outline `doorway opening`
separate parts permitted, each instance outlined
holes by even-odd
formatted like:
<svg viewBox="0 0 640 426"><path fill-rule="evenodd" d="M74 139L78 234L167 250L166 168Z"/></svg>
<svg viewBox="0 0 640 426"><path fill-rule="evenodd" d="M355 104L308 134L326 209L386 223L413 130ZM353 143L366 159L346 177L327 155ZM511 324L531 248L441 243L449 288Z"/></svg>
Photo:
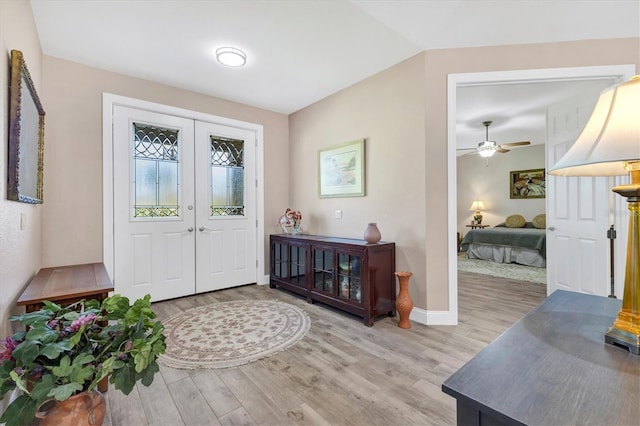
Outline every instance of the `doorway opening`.
<svg viewBox="0 0 640 426"><path fill-rule="evenodd" d="M616 81L625 81L635 74L635 65L617 65L615 66L604 66L514 71L476 73L450 74L448 78L448 156L448 235L450 248L448 257L449 313L448 323L457 325L458 311L458 282L457 259L458 202L457 161L456 153L457 143L457 132L458 88L488 85L510 85L524 83L549 82L556 81L578 81L600 79L612 79ZM616 200L616 225L619 231L618 235L624 234L626 226L626 210L620 200ZM624 252L623 239L618 238L616 242L616 249ZM623 276L624 265L616 265L616 277ZM622 284L615 283L621 288Z"/></svg>

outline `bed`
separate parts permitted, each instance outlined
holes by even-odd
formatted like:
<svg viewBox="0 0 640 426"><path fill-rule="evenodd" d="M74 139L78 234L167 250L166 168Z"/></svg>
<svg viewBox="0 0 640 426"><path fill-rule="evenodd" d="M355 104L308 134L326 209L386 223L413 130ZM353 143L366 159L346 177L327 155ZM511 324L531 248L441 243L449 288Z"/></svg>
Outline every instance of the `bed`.
<svg viewBox="0 0 640 426"><path fill-rule="evenodd" d="M481 259L501 263L516 263L529 266L540 267L546 267L546 229L538 229L529 222L523 228L511 228L504 226L497 226L493 228L477 229L470 230L463 238L461 244L461 250L467 252L467 257L473 259Z"/></svg>

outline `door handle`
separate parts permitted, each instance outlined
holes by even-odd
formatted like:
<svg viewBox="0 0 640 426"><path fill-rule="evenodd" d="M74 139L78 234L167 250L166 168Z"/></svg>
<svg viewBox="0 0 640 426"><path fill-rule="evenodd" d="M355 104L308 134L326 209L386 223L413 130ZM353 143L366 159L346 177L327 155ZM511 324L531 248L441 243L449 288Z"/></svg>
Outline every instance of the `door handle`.
<svg viewBox="0 0 640 426"><path fill-rule="evenodd" d="M211 229L207 228L203 226L201 226L200 228L199 226L199 230L200 232L209 231L214 231Z"/></svg>
<svg viewBox="0 0 640 426"><path fill-rule="evenodd" d="M195 228L191 227L187 229L188 232L192 232L195 230L193 229Z"/></svg>
<svg viewBox="0 0 640 426"><path fill-rule="evenodd" d="M551 226L547 228L548 230L553 232L554 230L555 232L556 228L552 226Z"/></svg>

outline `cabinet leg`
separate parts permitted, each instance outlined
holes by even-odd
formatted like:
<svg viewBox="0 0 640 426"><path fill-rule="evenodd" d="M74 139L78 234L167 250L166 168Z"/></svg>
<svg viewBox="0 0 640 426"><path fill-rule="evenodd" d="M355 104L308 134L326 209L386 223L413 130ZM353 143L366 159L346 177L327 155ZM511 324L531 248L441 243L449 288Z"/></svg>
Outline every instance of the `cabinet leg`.
<svg viewBox="0 0 640 426"><path fill-rule="evenodd" d="M393 311L389 311L387 315L390 317L395 317L397 314L396 309L391 310Z"/></svg>
<svg viewBox="0 0 640 426"><path fill-rule="evenodd" d="M364 325L368 327L372 327L374 324L375 317L367 315L363 318L363 321Z"/></svg>
<svg viewBox="0 0 640 426"><path fill-rule="evenodd" d="M274 288L276 288L276 285L272 283L269 283L269 287L273 289Z"/></svg>

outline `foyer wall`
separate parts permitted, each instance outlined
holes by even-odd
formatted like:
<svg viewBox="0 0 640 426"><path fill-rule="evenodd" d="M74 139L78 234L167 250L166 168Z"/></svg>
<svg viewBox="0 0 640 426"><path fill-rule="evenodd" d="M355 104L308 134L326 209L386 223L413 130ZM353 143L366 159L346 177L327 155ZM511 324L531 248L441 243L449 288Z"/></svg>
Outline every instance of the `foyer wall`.
<svg viewBox="0 0 640 426"><path fill-rule="evenodd" d="M41 93L42 56L40 44L32 14L30 3L26 1L0 1L0 71L0 86L2 90L0 100L0 175L3 179L0 188L0 340L14 332L7 318L20 312L15 304L19 295L24 287L40 268L41 262L41 221L43 206L7 201L7 190L8 116L8 74L10 58L10 51L14 49L22 51L37 92ZM4 401L0 401L0 412L4 412ZM26 228L20 229L21 215Z"/></svg>
<svg viewBox="0 0 640 426"><path fill-rule="evenodd" d="M102 261L102 96L104 92L264 125L264 140L265 234L274 231L271 227L289 203L288 134L288 116L172 87L122 75L45 55L43 59L43 97L47 110L48 123L47 127L45 196L46 201L43 222L43 266L55 266ZM270 252L265 244L265 254Z"/></svg>
<svg viewBox="0 0 640 426"><path fill-rule="evenodd" d="M424 54L421 53L399 64L290 115L290 175L291 207L304 213L303 226L306 233L356 238L361 239L368 222L376 222L384 240L396 242L396 262L398 270L411 270L413 274L410 292L416 307L426 308L425 260L425 196L424 159L425 155L424 110ZM365 138L365 155L366 195L362 197L332 198L318 198L318 149ZM335 219L335 210L342 210L342 219Z"/></svg>

